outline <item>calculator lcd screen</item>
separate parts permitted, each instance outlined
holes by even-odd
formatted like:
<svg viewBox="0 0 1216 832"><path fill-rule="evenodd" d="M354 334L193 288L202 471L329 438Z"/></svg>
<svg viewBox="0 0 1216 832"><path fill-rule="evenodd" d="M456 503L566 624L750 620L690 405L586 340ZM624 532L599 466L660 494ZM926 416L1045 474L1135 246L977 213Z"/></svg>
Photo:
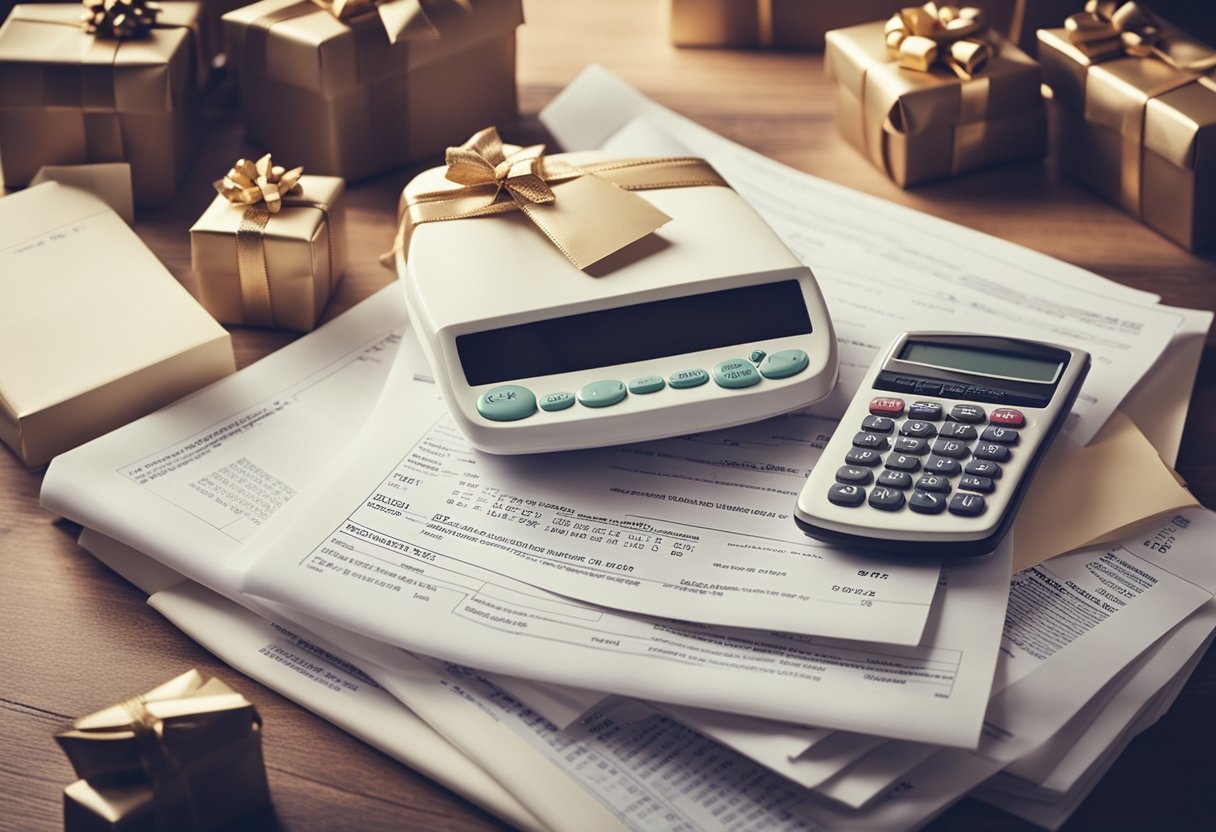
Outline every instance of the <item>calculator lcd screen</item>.
<svg viewBox="0 0 1216 832"><path fill-rule="evenodd" d="M789 280L625 306L457 336L456 346L468 385L475 386L618 365L736 345L750 345L778 338L812 333L812 327L799 280Z"/></svg>
<svg viewBox="0 0 1216 832"><path fill-rule="evenodd" d="M977 349L922 342L908 341L898 357L902 360L935 367L995 377L1042 383L1054 383L1063 367L1061 362L1028 355L1020 355L1002 351Z"/></svg>

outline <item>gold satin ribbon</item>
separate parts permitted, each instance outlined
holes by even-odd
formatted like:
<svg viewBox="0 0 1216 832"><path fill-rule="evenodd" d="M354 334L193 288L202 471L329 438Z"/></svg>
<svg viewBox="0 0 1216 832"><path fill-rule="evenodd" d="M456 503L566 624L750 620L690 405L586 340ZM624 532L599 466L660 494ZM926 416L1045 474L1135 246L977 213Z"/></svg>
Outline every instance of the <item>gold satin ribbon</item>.
<svg viewBox="0 0 1216 832"><path fill-rule="evenodd" d="M884 30L888 50L897 57L900 66L915 71L928 72L935 66L941 66L952 71L963 81L971 80L983 67L992 54L992 46L979 36L987 27L984 12L974 7L940 6L932 1L918 7L904 7L888 20Z"/></svg>
<svg viewBox="0 0 1216 832"><path fill-rule="evenodd" d="M626 159L575 166L561 156L545 158L543 145L520 147L504 144L493 126L480 131L462 146L446 150L447 178L462 187L402 197L396 249L408 252L408 241L418 224L487 216L519 211L529 218L576 267L582 270L661 227L671 218L631 191L668 188L727 185L705 160L689 157Z"/></svg>

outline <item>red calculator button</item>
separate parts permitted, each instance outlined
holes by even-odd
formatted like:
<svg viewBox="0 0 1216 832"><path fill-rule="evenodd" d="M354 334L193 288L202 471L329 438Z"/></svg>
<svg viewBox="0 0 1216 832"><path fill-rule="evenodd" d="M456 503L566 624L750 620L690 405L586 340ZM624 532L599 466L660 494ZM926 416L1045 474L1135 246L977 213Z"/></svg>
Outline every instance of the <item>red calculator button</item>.
<svg viewBox="0 0 1216 832"><path fill-rule="evenodd" d="M991 413L989 419L991 424L1016 428L1022 427L1025 423L1025 417L1020 411L1010 408L998 408Z"/></svg>
<svg viewBox="0 0 1216 832"><path fill-rule="evenodd" d="M869 409L871 414L885 416L899 416L904 412L905 404L904 400L899 398L885 397L876 397L870 402Z"/></svg>

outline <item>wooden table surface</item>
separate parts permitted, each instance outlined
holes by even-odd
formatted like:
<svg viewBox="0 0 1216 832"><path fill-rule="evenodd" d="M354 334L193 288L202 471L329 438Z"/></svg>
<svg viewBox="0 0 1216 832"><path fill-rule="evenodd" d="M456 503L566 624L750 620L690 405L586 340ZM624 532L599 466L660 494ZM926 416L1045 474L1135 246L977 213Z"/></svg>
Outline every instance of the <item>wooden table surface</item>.
<svg viewBox="0 0 1216 832"><path fill-rule="evenodd" d="M51 737L73 717L113 703L195 666L229 681L253 699L266 720L265 748L276 817L258 819L250 828L277 823L283 830L364 829L495 829L501 824L450 793L218 662L146 607L142 593L92 560L73 543L77 529L47 514L37 506L41 472L29 472L6 450L0 450L0 829L51 830L61 823L61 791L73 774ZM819 55L673 49L666 41L660 1L526 0L527 24L519 31L520 124L501 126L507 139L530 140L541 132L534 115L589 62L602 63L654 99L743 144L812 174L1014 241L1132 286L1157 292L1167 304L1210 309L1216 306L1216 258L1190 255L1057 173L1050 159L978 173L905 192L894 186L837 136L833 122L832 92ZM1208 654L1168 715L1131 745L1070 822L1068 830L1213 828L1210 794L1216 769L1216 655ZM210 184L238 154L257 151L243 144L231 91L220 90L207 105L207 143L178 201L163 212L139 216L136 229L179 279L192 289L187 228L211 199ZM395 198L413 171L401 170L349 188L352 264L327 316L341 312L394 278L375 261L391 242ZM1177 468L1203 504L1216 505L1216 340L1208 338ZM930 828L944 830L1033 828L978 802L966 800L937 820ZM290 334L234 329L233 338L241 366L292 340Z"/></svg>

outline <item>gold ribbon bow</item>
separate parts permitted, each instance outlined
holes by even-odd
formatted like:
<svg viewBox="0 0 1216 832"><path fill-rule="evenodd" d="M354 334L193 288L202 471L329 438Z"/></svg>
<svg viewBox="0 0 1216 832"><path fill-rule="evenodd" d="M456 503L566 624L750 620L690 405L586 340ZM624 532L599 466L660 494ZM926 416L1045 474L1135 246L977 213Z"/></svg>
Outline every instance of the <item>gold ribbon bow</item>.
<svg viewBox="0 0 1216 832"><path fill-rule="evenodd" d="M161 10L160 5L150 0L82 0L86 10L81 17L81 24L87 33L92 34L99 38L120 40L146 38L156 26L156 22Z"/></svg>
<svg viewBox="0 0 1216 832"><path fill-rule="evenodd" d="M950 69L962 80L970 80L979 72L992 54L992 47L988 42L977 36L987 27L983 11L974 7L940 6L932 1L918 7L905 7L891 17L884 29L888 50L897 56L901 67L927 73L933 66L940 65Z"/></svg>
<svg viewBox="0 0 1216 832"><path fill-rule="evenodd" d="M390 41L395 43L403 39L437 39L440 33L429 17L425 8L420 0L310 0L313 4L325 10L344 23L352 24L357 20L379 15ZM446 0L466 12L472 12L471 0Z"/></svg>
<svg viewBox="0 0 1216 832"><path fill-rule="evenodd" d="M255 163L243 158L238 160L223 178L213 183L218 193L235 205L256 206L260 204L270 213L276 213L281 209L283 196L300 192L299 182L303 168L297 167L289 171L272 163L272 155L267 153Z"/></svg>
<svg viewBox="0 0 1216 832"><path fill-rule="evenodd" d="M1082 13L1072 15L1064 22L1070 42L1090 59L1098 61L1123 55L1161 60L1177 70L1201 72L1216 66L1216 50L1170 26L1163 25L1146 10L1134 2L1116 2L1112 0L1088 0Z"/></svg>
<svg viewBox="0 0 1216 832"><path fill-rule="evenodd" d="M561 157L545 157L543 144L521 148L503 143L494 127L482 130L461 146L446 150L447 178L462 187L403 196L400 225L395 250L406 251L413 229L423 223L488 216L521 210L579 269L584 269L663 226L671 218L631 191L726 184L705 160L685 157L617 160L576 165Z"/></svg>

